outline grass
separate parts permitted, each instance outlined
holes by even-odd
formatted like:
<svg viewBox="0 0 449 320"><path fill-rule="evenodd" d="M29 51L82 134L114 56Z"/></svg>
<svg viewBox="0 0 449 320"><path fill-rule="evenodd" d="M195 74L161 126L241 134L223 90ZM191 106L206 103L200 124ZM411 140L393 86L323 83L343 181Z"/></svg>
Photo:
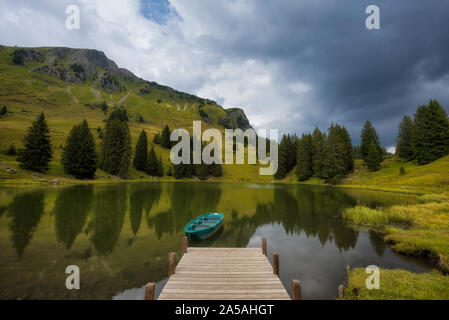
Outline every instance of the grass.
<svg viewBox="0 0 449 320"><path fill-rule="evenodd" d="M428 273L417 274L398 269L390 270L384 269L380 269L380 289L367 289L365 283L368 275L363 268L356 268L349 273L349 287L344 289L344 300L420 300L424 299L429 300L445 300L449 299L449 276L445 276L435 270Z"/></svg>
<svg viewBox="0 0 449 320"><path fill-rule="evenodd" d="M355 171L349 175L344 181L342 185L349 187L358 187L367 188L375 190L379 189L402 192L426 194L437 194L445 192L449 190L449 155L426 165L419 166L414 161L406 162L401 161L393 157L387 158L382 164L381 170L374 172L368 170L361 160L355 160ZM401 167L405 168L406 174L400 176L399 171Z"/></svg>
<svg viewBox="0 0 449 320"><path fill-rule="evenodd" d="M399 205L388 208L382 208L372 209L361 206L344 210L343 214L343 218L357 225L361 225L371 227L377 227L382 226L385 234L385 241L391 245L392 249L399 253L422 258L430 264L444 273L449 273L449 201L439 202L437 201L411 205ZM402 228L392 225L396 223L408 224L408 227Z"/></svg>

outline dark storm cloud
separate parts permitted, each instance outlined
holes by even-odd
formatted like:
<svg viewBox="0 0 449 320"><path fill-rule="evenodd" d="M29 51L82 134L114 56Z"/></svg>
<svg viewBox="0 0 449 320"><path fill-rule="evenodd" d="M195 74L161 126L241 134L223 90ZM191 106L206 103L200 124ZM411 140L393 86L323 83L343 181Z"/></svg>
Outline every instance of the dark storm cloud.
<svg viewBox="0 0 449 320"><path fill-rule="evenodd" d="M337 1L311 0L307 1L263 1L246 21L223 20L222 24L232 26L223 38L204 37L199 41L210 49L219 51L224 55L242 59L254 58L267 63L277 62L280 66L277 76L280 87L294 81L301 81L311 84L315 92L311 108L316 108L320 116L312 118L306 115L302 124L291 123L286 119L286 124L290 130L302 131L299 125L309 130L316 124L325 129L331 121L341 122L349 128L355 142L358 142L361 127L368 118L377 126L384 144L393 145L398 122L404 114L413 114L418 104L426 104L430 98L437 98L445 106L449 106L449 95L447 89L449 69L449 34L447 30L447 20L449 16L449 1L434 1L428 2L404 0L390 1ZM381 21L381 30L366 30L365 25L365 8L372 3L380 7ZM296 108L293 104L289 112L294 113Z"/></svg>
<svg viewBox="0 0 449 320"><path fill-rule="evenodd" d="M35 1L18 0L14 1L0 1L0 43L5 45L34 46L61 46L94 48L103 51L119 65L148 80L153 80L180 90L217 100L226 107L242 107L255 127L279 128L282 132L311 132L316 125L325 131L333 121L347 126L355 143L359 143L360 130L366 120L370 119L378 130L383 144L389 146L394 144L398 123L404 114L412 115L419 104L425 104L432 98L438 99L444 107L449 107L449 34L448 30L449 0L420 1L416 0L158 0L60 0L45 0ZM75 32L65 29L65 6L72 3L79 4L81 11L81 30ZM365 25L367 5L376 5L380 7L381 30L366 30Z"/></svg>

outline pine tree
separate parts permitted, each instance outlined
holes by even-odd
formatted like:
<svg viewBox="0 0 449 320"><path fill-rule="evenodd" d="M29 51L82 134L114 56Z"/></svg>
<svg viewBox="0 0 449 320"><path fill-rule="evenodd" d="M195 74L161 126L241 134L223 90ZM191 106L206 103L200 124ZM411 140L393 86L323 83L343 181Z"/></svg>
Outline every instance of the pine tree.
<svg viewBox="0 0 449 320"><path fill-rule="evenodd" d="M284 134L278 147L278 169L276 173L274 174L274 178L278 180L285 178L288 172L287 166L288 160L288 152L287 148L288 148L287 136L285 135Z"/></svg>
<svg viewBox="0 0 449 320"><path fill-rule="evenodd" d="M148 161L146 169L146 173L152 176L158 176L158 162L155 151L154 152L154 147L152 147L148 155Z"/></svg>
<svg viewBox="0 0 449 320"><path fill-rule="evenodd" d="M446 113L437 100L431 100L428 106L419 106L415 114L414 118L413 147L414 153L419 164L425 164L433 161L449 153L449 121Z"/></svg>
<svg viewBox="0 0 449 320"><path fill-rule="evenodd" d="M371 121L366 121L361 133L361 143L360 147L361 155L362 159L366 162L370 145L373 142L378 145L380 145L378 135L375 129L370 122Z"/></svg>
<svg viewBox="0 0 449 320"><path fill-rule="evenodd" d="M153 139L153 143L156 144L160 144L161 142L161 138L159 133L156 133Z"/></svg>
<svg viewBox="0 0 449 320"><path fill-rule="evenodd" d="M396 142L397 142L396 147L396 155L399 157L408 161L414 159L413 142L413 121L409 115L405 115L402 120L399 126L399 130L398 135Z"/></svg>
<svg viewBox="0 0 449 320"><path fill-rule="evenodd" d="M286 143L286 151L287 149L286 158L286 167L287 173L289 172L296 166L297 162L297 148L299 140L296 134L292 136L291 137L288 133L285 143Z"/></svg>
<svg viewBox="0 0 449 320"><path fill-rule="evenodd" d="M43 172L48 171L49 167L49 163L52 157L52 150L49 133L49 129L43 112L37 119L33 122L32 126L28 128L27 134L23 141L24 143L24 149L20 150L18 160L20 162L20 166L25 169Z"/></svg>
<svg viewBox="0 0 449 320"><path fill-rule="evenodd" d="M134 162L133 161L134 168L140 171L144 171L146 168L148 161L148 147L147 136L145 132L145 130L142 130L137 142L135 151Z"/></svg>
<svg viewBox="0 0 449 320"><path fill-rule="evenodd" d="M325 155L324 151L325 143L324 136L321 131L317 128L316 127L312 135L312 155L313 153L312 159L313 167L312 172L313 170L313 176L317 178L322 178L323 176L323 166Z"/></svg>
<svg viewBox="0 0 449 320"><path fill-rule="evenodd" d="M173 166L173 175L175 179L180 179L185 177L185 175L184 168L185 170L184 164L181 163Z"/></svg>
<svg viewBox="0 0 449 320"><path fill-rule="evenodd" d="M329 183L336 184L340 183L344 176L347 170L347 165L343 156L345 152L345 145L344 141L338 131L339 130L337 125L332 124L329 130L325 145L325 157L323 167L323 178Z"/></svg>
<svg viewBox="0 0 449 320"><path fill-rule="evenodd" d="M377 146L373 140L370 145L368 150L368 154L366 159L366 163L369 169L373 171L377 171L380 169L382 160L382 155L379 149L378 144Z"/></svg>
<svg viewBox="0 0 449 320"><path fill-rule="evenodd" d="M195 171L195 175L201 180L206 180L208 177L209 176L208 167L206 164L202 163L197 165L196 166Z"/></svg>
<svg viewBox="0 0 449 320"><path fill-rule="evenodd" d="M297 161L296 174L299 181L303 181L308 179L312 177L313 173L313 155L312 136L309 134L305 135L303 134L301 139L299 140L297 150Z"/></svg>
<svg viewBox="0 0 449 320"><path fill-rule="evenodd" d="M339 127L339 134L340 134L344 144L344 153L343 155L346 166L346 173L347 173L351 172L354 168L353 150L352 141L350 136L346 128L343 126L344 127Z"/></svg>
<svg viewBox="0 0 449 320"><path fill-rule="evenodd" d="M68 135L61 159L61 163L63 166L66 173L73 175L78 179L93 178L97 167L97 157L94 138L90 131L86 119L80 124L74 126Z"/></svg>
<svg viewBox="0 0 449 320"><path fill-rule="evenodd" d="M368 120L362 130L361 137L361 154L362 158L367 165L374 171L378 170L377 168L378 166L380 170L380 164L383 160L383 151L380 145L379 138L377 132ZM372 144L374 145L376 150L371 150L371 155L369 156L370 149L372 149ZM376 161L380 161L379 165L375 165Z"/></svg>
<svg viewBox="0 0 449 320"><path fill-rule="evenodd" d="M163 130L161 134L161 146L164 148L169 149L171 148L171 144L170 137L171 133L169 128L168 125L166 125Z"/></svg>
<svg viewBox="0 0 449 320"><path fill-rule="evenodd" d="M131 141L129 128L126 119L126 110L123 114L121 111L115 114L111 113L110 117L107 122L100 155L100 168L106 172L113 175L117 175L124 178L128 173L131 156Z"/></svg>

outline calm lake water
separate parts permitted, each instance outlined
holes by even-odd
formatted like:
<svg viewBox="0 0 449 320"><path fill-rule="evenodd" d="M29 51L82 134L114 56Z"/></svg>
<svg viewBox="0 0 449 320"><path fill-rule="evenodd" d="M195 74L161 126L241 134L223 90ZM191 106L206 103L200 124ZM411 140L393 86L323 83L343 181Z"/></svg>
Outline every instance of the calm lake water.
<svg viewBox="0 0 449 320"><path fill-rule="evenodd" d="M157 282L157 295L167 281L168 253L174 251L180 256L184 225L195 217L206 212L225 212L224 228L212 238L201 242L190 242L189 246L238 247L261 247L261 237L267 238L270 262L272 251L280 253L280 278L289 292L291 279L298 279L303 283L303 299L333 299L337 297L338 285L346 280L345 266L349 264L354 267L373 265L386 268L401 268L416 272L424 272L428 269L414 261L395 254L385 245L381 236L373 232L355 230L338 216L342 209L360 204L373 207L416 202L415 197L397 194L327 187L286 185L265 185L230 183L121 183L116 185L78 186L60 188L37 188L33 190L21 188L0 188L0 299L143 299L143 286L149 282ZM65 286L67 265L78 265L81 275L81 290L68 291Z"/></svg>

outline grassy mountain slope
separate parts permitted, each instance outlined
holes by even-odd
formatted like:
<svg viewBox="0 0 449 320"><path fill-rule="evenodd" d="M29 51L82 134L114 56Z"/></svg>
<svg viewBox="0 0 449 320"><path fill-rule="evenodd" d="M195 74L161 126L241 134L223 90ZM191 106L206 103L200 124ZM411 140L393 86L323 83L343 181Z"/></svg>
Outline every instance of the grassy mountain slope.
<svg viewBox="0 0 449 320"><path fill-rule="evenodd" d="M168 125L172 128L185 128L191 131L192 120L203 120L203 129L213 127L221 129L239 127L243 129L250 127L249 122L242 110L237 108L224 109L215 102L175 90L171 88L141 79L124 69L119 68L101 52L95 50L60 48L21 48L0 46L0 106L7 106L8 114L0 119L0 180L32 180L60 178L67 179L72 178L64 174L60 162L62 147L72 126L86 118L99 146L100 139L96 129L103 126L111 109L121 106L125 107L130 117L129 123L133 147L141 130L145 129L151 143L155 134L161 131L164 126ZM4 155L4 151L12 144L17 148L22 147L22 140L26 133L26 129L41 111L45 112L50 128L51 139L54 150L54 158L49 172L37 175L18 168L14 157ZM223 180L258 179L258 166L244 165L223 165ZM163 159L165 170L169 165L169 151L156 146L156 151ZM148 176L131 168L130 177L137 179ZM97 178L102 179L111 178L103 172L97 171ZM107 106L107 113L102 108L104 102ZM17 57L22 64L12 61Z"/></svg>

